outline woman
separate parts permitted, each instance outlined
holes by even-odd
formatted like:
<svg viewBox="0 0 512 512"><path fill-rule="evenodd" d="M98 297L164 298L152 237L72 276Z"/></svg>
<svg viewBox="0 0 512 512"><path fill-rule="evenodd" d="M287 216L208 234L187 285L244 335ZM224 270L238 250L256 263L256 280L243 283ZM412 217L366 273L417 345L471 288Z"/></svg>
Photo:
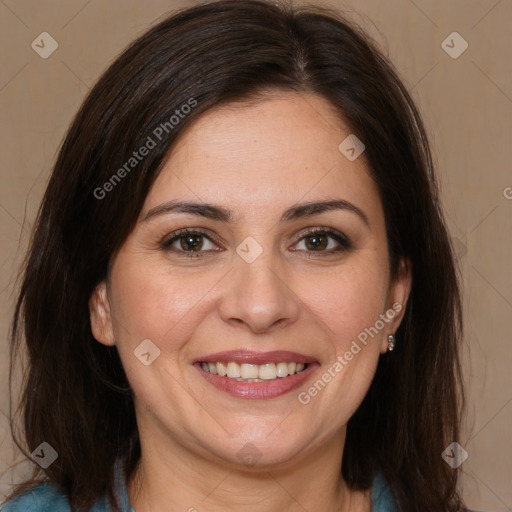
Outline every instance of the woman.
<svg viewBox="0 0 512 512"><path fill-rule="evenodd" d="M447 464L441 454L458 439L463 397L459 356L461 312L456 270L440 206L428 143L418 111L394 71L367 36L334 13L316 8L296 9L253 0L211 2L174 14L134 42L108 69L86 99L65 139L44 197L27 262L13 324L13 357L24 338L28 347L29 367L22 400L25 443L16 442L38 464L31 480L19 486L2 510L161 511L165 510L466 511L456 487L460 464Z"/></svg>

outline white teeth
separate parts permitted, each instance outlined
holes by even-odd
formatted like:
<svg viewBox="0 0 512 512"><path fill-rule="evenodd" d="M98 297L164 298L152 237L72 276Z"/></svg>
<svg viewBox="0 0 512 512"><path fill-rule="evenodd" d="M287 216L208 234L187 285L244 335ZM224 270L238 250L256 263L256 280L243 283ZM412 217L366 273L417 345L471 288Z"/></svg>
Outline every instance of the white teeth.
<svg viewBox="0 0 512 512"><path fill-rule="evenodd" d="M271 380L278 378L282 378L302 372L306 368L306 364L302 363L289 362L269 363L260 365L245 363L239 364L235 362L231 362L223 363L224 362L210 363L202 362L201 366L204 371L214 374L217 374L222 377L226 376L244 382L259 382Z"/></svg>
<svg viewBox="0 0 512 512"><path fill-rule="evenodd" d="M259 370L259 378L265 380L271 380L275 379L277 375L277 371L276 366L274 363L267 363L269 364L260 365Z"/></svg>
<svg viewBox="0 0 512 512"><path fill-rule="evenodd" d="M240 365L234 362L229 362L227 366L227 376L231 378L241 377L240 372Z"/></svg>
<svg viewBox="0 0 512 512"><path fill-rule="evenodd" d="M240 374L243 379L257 379L259 376L259 370L258 365L248 364L244 364L246 363L240 365Z"/></svg>
<svg viewBox="0 0 512 512"><path fill-rule="evenodd" d="M226 366L222 363L221 362L217 362L216 364L218 376L226 376L227 374L227 370Z"/></svg>
<svg viewBox="0 0 512 512"><path fill-rule="evenodd" d="M285 362L280 362L282 363L278 363L276 368L277 372L277 377L287 377L288 375L288 364Z"/></svg>

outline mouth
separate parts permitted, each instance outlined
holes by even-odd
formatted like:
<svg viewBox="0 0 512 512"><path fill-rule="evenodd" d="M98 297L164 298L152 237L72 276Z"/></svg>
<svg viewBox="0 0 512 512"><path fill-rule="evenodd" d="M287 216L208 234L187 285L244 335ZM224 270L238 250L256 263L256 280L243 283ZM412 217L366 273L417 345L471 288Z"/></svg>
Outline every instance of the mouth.
<svg viewBox="0 0 512 512"><path fill-rule="evenodd" d="M259 399L266 399L276 397L291 391L301 385L320 364L312 358L296 353L281 351L262 353L242 351L211 354L195 361L194 365L204 379L218 389L238 398Z"/></svg>
<svg viewBox="0 0 512 512"><path fill-rule="evenodd" d="M206 372L242 382L263 382L275 380L279 378L285 378L289 376L299 374L307 368L307 364L294 362L281 362L277 363L270 362L259 365L246 363L239 364L233 361L225 362L208 363L203 361L200 367Z"/></svg>

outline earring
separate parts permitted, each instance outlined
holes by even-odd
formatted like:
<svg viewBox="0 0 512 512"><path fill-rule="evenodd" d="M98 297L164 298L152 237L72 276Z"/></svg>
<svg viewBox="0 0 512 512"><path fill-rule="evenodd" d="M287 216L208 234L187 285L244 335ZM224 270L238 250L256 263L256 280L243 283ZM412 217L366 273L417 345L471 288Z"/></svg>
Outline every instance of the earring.
<svg viewBox="0 0 512 512"><path fill-rule="evenodd" d="M395 346L395 338L392 334L388 336L388 351L393 351Z"/></svg>

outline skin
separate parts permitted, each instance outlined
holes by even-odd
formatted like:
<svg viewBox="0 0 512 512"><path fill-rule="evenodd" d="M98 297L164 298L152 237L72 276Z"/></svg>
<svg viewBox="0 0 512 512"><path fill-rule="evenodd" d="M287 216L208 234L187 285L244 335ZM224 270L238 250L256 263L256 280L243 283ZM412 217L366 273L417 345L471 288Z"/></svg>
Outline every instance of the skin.
<svg viewBox="0 0 512 512"><path fill-rule="evenodd" d="M351 163L337 148L351 132L327 101L317 95L280 92L267 95L258 102L232 104L206 112L182 135L147 197L139 221L113 260L108 280L97 287L89 302L94 338L106 345L116 345L135 395L135 405L142 450L141 462L127 488L135 510L162 511L172 510L317 511L370 511L370 493L349 490L340 472L347 422L364 398L381 355L387 351L387 336L397 331L410 289L410 272L405 264L397 281L390 278L384 215L376 186L367 169L363 155ZM220 351L238 349L259 351L290 350L314 357L321 365L303 386L282 396L265 400L247 400L230 396L209 384L192 364L198 357ZM298 401L298 392L305 391L350 348L352 341L397 302L404 307L306 406ZM149 210L172 199L213 203L234 211L234 225L189 214L170 212L143 220ZM342 198L363 210L369 225L350 210L335 210L281 224L280 215L293 204ZM173 249L162 250L161 241L182 227L207 230L207 237L198 237L203 257L186 258L186 241L175 240ZM330 250L339 246L334 238L322 239L330 245L317 249L302 232L308 227L334 229L348 236L353 247L336 253ZM143 339L149 339L161 350L159 357L147 367L133 353ZM252 263L247 263L235 250L250 235L264 250ZM248 442L256 446L260 459L248 467L237 454Z"/></svg>

